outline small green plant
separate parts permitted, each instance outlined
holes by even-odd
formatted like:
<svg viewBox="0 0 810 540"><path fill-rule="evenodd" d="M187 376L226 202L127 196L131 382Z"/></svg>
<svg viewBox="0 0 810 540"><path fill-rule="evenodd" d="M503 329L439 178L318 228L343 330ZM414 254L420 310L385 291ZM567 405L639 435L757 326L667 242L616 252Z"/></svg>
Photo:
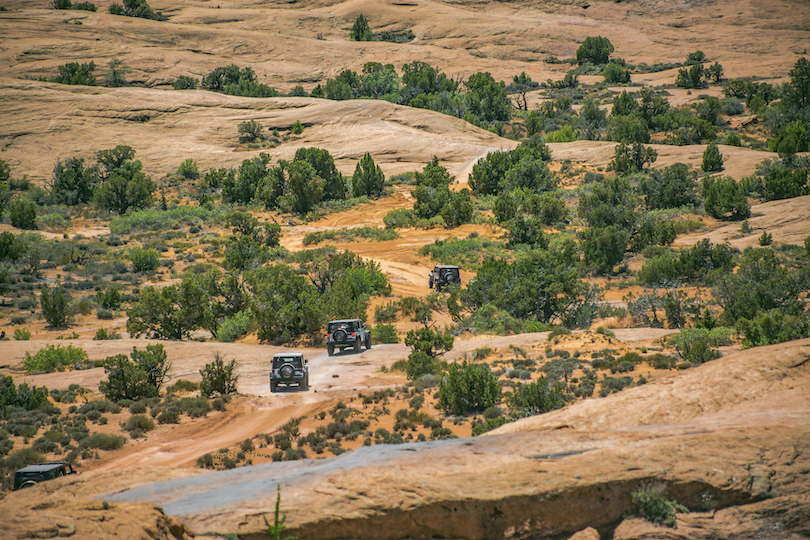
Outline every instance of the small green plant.
<svg viewBox="0 0 810 540"><path fill-rule="evenodd" d="M98 329L92 340L109 340L122 339L122 337L116 329L112 329L108 330L102 327Z"/></svg>
<svg viewBox="0 0 810 540"><path fill-rule="evenodd" d="M759 240L759 245L764 247L772 244L772 234L768 233L767 231L763 231L762 235L759 237L758 242Z"/></svg>
<svg viewBox="0 0 810 540"><path fill-rule="evenodd" d="M304 127L299 120L296 120L292 126L291 127L291 131L295 134L297 135L302 133L304 128Z"/></svg>
<svg viewBox="0 0 810 540"><path fill-rule="evenodd" d="M375 343L385 344L394 343L399 343L399 336L395 326L390 324L380 324L370 328L372 342Z"/></svg>
<svg viewBox="0 0 810 540"><path fill-rule="evenodd" d="M31 336L31 332L26 329L16 328L14 331L14 339L18 341L25 341L30 340Z"/></svg>
<svg viewBox="0 0 810 540"><path fill-rule="evenodd" d="M160 259L159 253L153 249L143 250L145 249L136 248L130 252L129 257L133 265L133 270L138 273L145 272L154 272L159 267Z"/></svg>
<svg viewBox="0 0 810 540"><path fill-rule="evenodd" d="M277 487L277 498L275 506L273 524L271 525L265 515L264 519L267 526L269 535L272 540L295 540L295 538L290 536L282 536L286 528L285 521L286 523L286 513L282 514L280 511L280 502L281 498L280 491L280 483Z"/></svg>
<svg viewBox="0 0 810 540"><path fill-rule="evenodd" d="M38 351L32 356L30 352L26 352L22 364L27 373L47 373L71 369L78 365L83 367L88 361L88 354L84 349L70 345L64 347L60 346L47 345Z"/></svg>
<svg viewBox="0 0 810 540"><path fill-rule="evenodd" d="M205 366L200 372L202 379L200 386L201 394L205 397L210 397L214 394L225 395L236 393L238 376L236 372L237 362L233 360L226 364L221 354L218 351L214 356L214 361L205 365Z"/></svg>
<svg viewBox="0 0 810 540"><path fill-rule="evenodd" d="M648 484L632 492L632 501L639 515L650 522L672 528L677 528L676 512L689 512L686 507L665 497L665 486L661 484Z"/></svg>

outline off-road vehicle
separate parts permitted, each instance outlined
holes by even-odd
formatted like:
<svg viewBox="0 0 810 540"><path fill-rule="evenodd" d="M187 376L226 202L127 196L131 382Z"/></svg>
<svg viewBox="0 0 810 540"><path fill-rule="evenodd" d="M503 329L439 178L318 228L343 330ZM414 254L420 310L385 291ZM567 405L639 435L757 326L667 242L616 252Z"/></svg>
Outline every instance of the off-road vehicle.
<svg viewBox="0 0 810 540"><path fill-rule="evenodd" d="M356 353L361 351L361 345L365 345L366 351L372 347L370 332L360 319L346 319L344 320L336 320L328 322L327 348L329 356L333 355L336 349L341 351L352 347Z"/></svg>
<svg viewBox="0 0 810 540"><path fill-rule="evenodd" d="M308 363L303 357L302 353L292 353L279 353L274 355L272 363L272 368L269 375L271 392L275 392L280 384L289 389L296 385L299 390L307 391L309 387L309 376Z"/></svg>
<svg viewBox="0 0 810 540"><path fill-rule="evenodd" d="M452 284L461 284L459 267L454 265L435 265L433 270L429 275L429 288L435 288L436 291L440 291L445 285Z"/></svg>
<svg viewBox="0 0 810 540"><path fill-rule="evenodd" d="M41 482L68 475L77 474L70 463L64 462L55 462L53 463L43 463L31 465L17 470L14 477L13 489L16 490L31 487Z"/></svg>

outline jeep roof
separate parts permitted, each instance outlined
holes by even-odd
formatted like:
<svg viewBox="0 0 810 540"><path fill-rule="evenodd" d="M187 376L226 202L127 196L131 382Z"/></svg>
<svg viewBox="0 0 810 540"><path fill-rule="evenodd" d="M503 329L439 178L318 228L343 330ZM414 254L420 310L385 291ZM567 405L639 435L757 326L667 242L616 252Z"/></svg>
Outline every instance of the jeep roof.
<svg viewBox="0 0 810 540"><path fill-rule="evenodd" d="M15 472L20 473L38 473L47 472L52 470L57 469L66 465L71 465L67 462L54 462L52 463L43 463L30 465L20 469Z"/></svg>
<svg viewBox="0 0 810 540"><path fill-rule="evenodd" d="M450 269L457 269L460 268L456 265L435 265L433 270Z"/></svg>
<svg viewBox="0 0 810 540"><path fill-rule="evenodd" d="M329 324L333 324L337 323L338 324L345 323L362 322L361 319L356 318L354 319L345 319L335 320L329 321Z"/></svg>
<svg viewBox="0 0 810 540"><path fill-rule="evenodd" d="M274 359L277 358L298 357L302 357L304 353L298 352L289 352L287 353L278 353L274 354Z"/></svg>

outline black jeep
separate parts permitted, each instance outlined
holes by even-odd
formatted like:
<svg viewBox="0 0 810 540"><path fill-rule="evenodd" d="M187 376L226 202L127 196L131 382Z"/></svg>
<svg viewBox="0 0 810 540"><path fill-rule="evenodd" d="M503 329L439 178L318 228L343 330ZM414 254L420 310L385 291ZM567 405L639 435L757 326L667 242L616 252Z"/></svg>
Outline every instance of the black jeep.
<svg viewBox="0 0 810 540"><path fill-rule="evenodd" d="M70 463L64 462L55 462L53 463L44 463L31 465L17 470L14 477L13 489L16 490L31 487L41 482L68 475L77 474Z"/></svg>
<svg viewBox="0 0 810 540"><path fill-rule="evenodd" d="M299 390L307 391L309 388L309 378L308 363L303 357L303 353L279 353L274 355L272 363L272 368L270 372L270 388L271 392L275 392L280 384L289 389L296 385Z"/></svg>
<svg viewBox="0 0 810 540"><path fill-rule="evenodd" d="M360 319L347 319L345 320L336 320L328 322L327 348L329 356L333 355L336 349L341 351L348 348L353 348L355 352L360 352L361 345L365 345L366 351L372 347L370 332Z"/></svg>
<svg viewBox="0 0 810 540"><path fill-rule="evenodd" d="M460 284L461 281L459 267L454 265L435 265L433 270L429 275L429 288L435 288L436 291L440 291L443 286L450 284Z"/></svg>

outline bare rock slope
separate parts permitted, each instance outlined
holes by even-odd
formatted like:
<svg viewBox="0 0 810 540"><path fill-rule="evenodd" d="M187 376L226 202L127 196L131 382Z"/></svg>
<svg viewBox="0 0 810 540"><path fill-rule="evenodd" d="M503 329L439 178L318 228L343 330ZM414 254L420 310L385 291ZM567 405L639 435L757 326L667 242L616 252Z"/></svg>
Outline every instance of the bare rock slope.
<svg viewBox="0 0 810 540"><path fill-rule="evenodd" d="M268 464L153 483L117 492L114 472L97 473L12 494L0 503L0 514L10 515L9 505L29 508L33 514L73 504L67 494L98 493L100 484L114 491L101 496L116 519L126 520L123 513L131 502L158 505L196 531L236 531L241 538L261 538L266 530L264 516L272 516L277 484L282 486L282 511L287 513L291 534L301 538L525 538L566 537L590 527L614 538L799 538L810 533L810 361L810 339L748 350L604 399L587 400L563 410L513 423L488 436L417 444L370 446L330 460ZM634 513L630 493L651 482L665 485L667 497L687 506L693 512L678 515L678 529L663 529L638 519L624 519ZM80 514L72 521L92 538L90 522ZM26 523L10 523L21 535Z"/></svg>

